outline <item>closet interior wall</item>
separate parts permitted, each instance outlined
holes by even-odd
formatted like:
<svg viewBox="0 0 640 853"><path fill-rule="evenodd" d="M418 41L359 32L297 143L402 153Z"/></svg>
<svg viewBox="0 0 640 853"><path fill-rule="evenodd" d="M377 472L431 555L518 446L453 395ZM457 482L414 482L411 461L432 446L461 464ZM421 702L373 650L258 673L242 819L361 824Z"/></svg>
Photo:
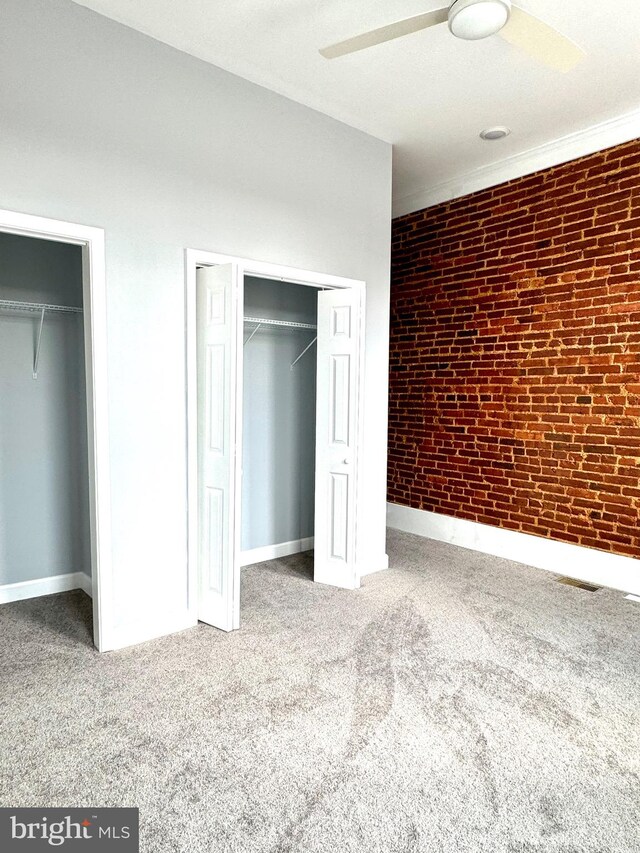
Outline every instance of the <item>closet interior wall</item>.
<svg viewBox="0 0 640 853"><path fill-rule="evenodd" d="M83 317L81 313L44 313L37 380L32 373L41 314L0 309L0 587L80 572L91 575ZM0 232L0 299L82 307L82 249L78 246Z"/></svg>
<svg viewBox="0 0 640 853"><path fill-rule="evenodd" d="M291 365L315 337L315 330L286 327L263 326L248 340L256 325L246 322L244 327L242 504L242 524L241 547L243 553L256 549L304 540L313 536L315 475L316 371L316 345L312 346L292 369ZM244 285L244 316L317 324L317 290L311 287L247 276Z"/></svg>

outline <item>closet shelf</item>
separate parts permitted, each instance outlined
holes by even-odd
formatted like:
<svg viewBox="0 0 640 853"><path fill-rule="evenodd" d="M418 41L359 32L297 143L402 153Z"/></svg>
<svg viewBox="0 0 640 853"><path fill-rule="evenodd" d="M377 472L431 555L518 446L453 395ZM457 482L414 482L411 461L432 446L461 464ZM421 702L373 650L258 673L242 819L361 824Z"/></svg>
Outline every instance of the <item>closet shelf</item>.
<svg viewBox="0 0 640 853"><path fill-rule="evenodd" d="M248 317L244 317L244 323L251 323L261 325L269 325L294 328L309 329L315 330L317 327L316 325L291 321L277 320L264 318Z"/></svg>
<svg viewBox="0 0 640 853"><path fill-rule="evenodd" d="M35 351L34 355L32 375L34 380L38 378L38 368L45 313L63 313L82 314L82 309L77 307L57 305L53 304L26 302L14 300L0 300L0 310L19 311L26 311L35 313L39 313L40 317Z"/></svg>
<svg viewBox="0 0 640 853"><path fill-rule="evenodd" d="M38 303L9 300L0 299L0 310L30 311L35 312L40 312L44 311L48 312L67 313L82 313L82 308L43 303Z"/></svg>
<svg viewBox="0 0 640 853"><path fill-rule="evenodd" d="M255 328L244 343L245 347L250 342L262 325L267 325L309 330L317 330L317 325L290 321L276 320L264 318L248 317L244 317L244 322L249 323L256 324ZM290 365L291 370L305 354L317 341L317 335L313 339Z"/></svg>

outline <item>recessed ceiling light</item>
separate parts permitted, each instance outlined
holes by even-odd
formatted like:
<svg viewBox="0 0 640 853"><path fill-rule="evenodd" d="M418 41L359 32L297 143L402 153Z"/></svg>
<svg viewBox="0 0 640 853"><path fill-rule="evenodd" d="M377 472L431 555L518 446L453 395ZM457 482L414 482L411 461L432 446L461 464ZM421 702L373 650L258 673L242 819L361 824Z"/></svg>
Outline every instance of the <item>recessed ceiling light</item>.
<svg viewBox="0 0 640 853"><path fill-rule="evenodd" d="M507 136L511 133L510 129L505 126L496 126L484 130L480 133L480 137L484 140L489 141L494 141L505 138Z"/></svg>
<svg viewBox="0 0 640 853"><path fill-rule="evenodd" d="M455 0L448 11L448 20L449 28L453 35L459 38L469 40L483 39L499 32L508 23L511 12L511 0Z"/></svg>

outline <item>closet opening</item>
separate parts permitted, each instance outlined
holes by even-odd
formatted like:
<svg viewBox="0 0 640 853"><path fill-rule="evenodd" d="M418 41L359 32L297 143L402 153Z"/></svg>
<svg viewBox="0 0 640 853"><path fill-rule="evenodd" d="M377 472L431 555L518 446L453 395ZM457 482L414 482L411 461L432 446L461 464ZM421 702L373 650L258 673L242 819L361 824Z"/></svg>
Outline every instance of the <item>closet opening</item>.
<svg viewBox="0 0 640 853"><path fill-rule="evenodd" d="M360 461L363 435L361 415L364 371L364 282L188 249L186 255L189 607L193 618L228 631L240 627L241 568L296 555L295 573L317 582L354 590L361 584L357 516Z"/></svg>
<svg viewBox="0 0 640 853"><path fill-rule="evenodd" d="M313 287L251 276L244 276L243 350L241 550L240 564L246 566L305 552L307 558L296 562L297 570L313 579L312 551L314 546L317 335L318 290Z"/></svg>
<svg viewBox="0 0 640 853"><path fill-rule="evenodd" d="M59 626L60 633L80 642L94 643L100 651L110 647L109 625L105 625L103 588L108 582L109 537L107 449L105 420L106 384L105 364L104 263L104 233L99 229L7 211L0 211L0 490L0 618Z"/></svg>

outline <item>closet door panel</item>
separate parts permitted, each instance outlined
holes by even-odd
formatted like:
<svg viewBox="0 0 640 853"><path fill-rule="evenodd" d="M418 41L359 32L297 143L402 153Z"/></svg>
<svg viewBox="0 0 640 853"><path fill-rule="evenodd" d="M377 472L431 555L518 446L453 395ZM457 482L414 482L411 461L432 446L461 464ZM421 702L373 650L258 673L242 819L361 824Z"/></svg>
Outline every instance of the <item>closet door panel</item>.
<svg viewBox="0 0 640 853"><path fill-rule="evenodd" d="M235 477L236 366L237 326L236 305L237 272L232 263L198 270L196 279L197 307L198 439L198 619L226 631L239 627L239 569L237 560L235 506Z"/></svg>
<svg viewBox="0 0 640 853"><path fill-rule="evenodd" d="M359 386L359 343L360 321L359 293L354 289L322 291L318 296L317 404L314 580L346 588L355 588L358 584L355 554L355 518L357 447L357 390Z"/></svg>

